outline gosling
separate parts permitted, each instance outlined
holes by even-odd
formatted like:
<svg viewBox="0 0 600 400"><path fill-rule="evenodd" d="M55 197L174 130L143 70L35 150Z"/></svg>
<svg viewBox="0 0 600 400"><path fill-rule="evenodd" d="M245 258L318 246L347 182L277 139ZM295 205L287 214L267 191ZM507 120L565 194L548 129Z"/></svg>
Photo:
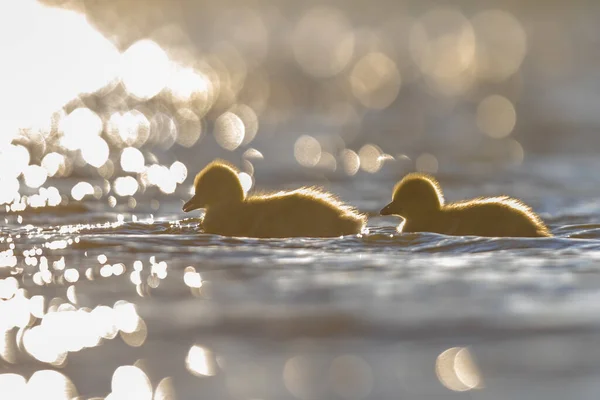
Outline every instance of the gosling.
<svg viewBox="0 0 600 400"><path fill-rule="evenodd" d="M360 233L365 226L366 217L349 206L345 205L332 195L316 188L303 187L296 190L273 193L245 195L236 168L221 160L215 160L198 173L194 180L195 194L183 207L184 213L204 207L205 211L202 227L205 233L217 234L227 236L266 238L310 237L335 237Z"/></svg>
<svg viewBox="0 0 600 400"><path fill-rule="evenodd" d="M519 200L505 196L485 198L478 198L446 204L439 183L433 177L419 173L412 173L407 175L395 186L391 203L387 205L380 211L380 215L399 215L404 219L403 232L430 232L448 235L464 236L509 237L548 237L552 236L547 227L537 214L528 206Z"/></svg>

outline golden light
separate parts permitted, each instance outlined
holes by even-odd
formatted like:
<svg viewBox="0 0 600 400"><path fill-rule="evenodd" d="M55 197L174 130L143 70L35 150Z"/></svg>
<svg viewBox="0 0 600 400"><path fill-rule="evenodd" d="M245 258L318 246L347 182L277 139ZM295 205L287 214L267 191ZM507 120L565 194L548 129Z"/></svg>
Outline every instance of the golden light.
<svg viewBox="0 0 600 400"><path fill-rule="evenodd" d="M79 272L78 270L73 268L69 268L64 271L64 276L66 281L72 283L76 283L79 279Z"/></svg>
<svg viewBox="0 0 600 400"><path fill-rule="evenodd" d="M52 152L45 155L41 162L41 166L47 170L49 178L57 175L62 175L66 166L65 161L65 157L61 154L54 152Z"/></svg>
<svg viewBox="0 0 600 400"><path fill-rule="evenodd" d="M297 162L301 165L305 167L313 167L317 165L321 157L322 150L319 141L313 137L309 135L301 135L296 141L294 145L294 156Z"/></svg>
<svg viewBox="0 0 600 400"><path fill-rule="evenodd" d="M308 74L317 77L331 77L341 72L350 61L354 53L355 38L350 23L341 11L335 8L322 6L316 6L307 11L301 18L294 30L292 38L292 45L295 58L300 67Z"/></svg>
<svg viewBox="0 0 600 400"><path fill-rule="evenodd" d="M111 400L152 400L152 393L153 395L152 385L147 375L138 367L131 365L118 367L114 372L111 383L112 392L110 395Z"/></svg>
<svg viewBox="0 0 600 400"><path fill-rule="evenodd" d="M97 346L100 342L100 338L94 324L93 315L86 309L77 310L73 304L65 303L61 303L55 311L50 311L52 306L49 307L49 311L43 318L40 326L32 328L29 332L33 336L33 332L37 332L37 338L29 340L26 348L37 358L42 355L53 352L59 357L57 361L51 362L54 365L60 365L66 360L67 352L77 352L83 349ZM77 303L76 292L72 289L67 293L73 303ZM60 299L61 302L65 300Z"/></svg>
<svg viewBox="0 0 600 400"><path fill-rule="evenodd" d="M39 272L35 272L32 278L32 279L35 285L42 286L44 283L41 276L42 274Z"/></svg>
<svg viewBox="0 0 600 400"><path fill-rule="evenodd" d="M44 311L45 299L43 296L39 295L34 295L36 296L32 296L29 300L29 310L31 314L32 315L37 318L42 318L44 315Z"/></svg>
<svg viewBox="0 0 600 400"><path fill-rule="evenodd" d="M143 172L144 168L145 162L144 156L141 151L134 147L127 147L122 150L120 161L121 168L126 172L130 172L139 173Z"/></svg>
<svg viewBox="0 0 600 400"><path fill-rule="evenodd" d="M177 111L178 130L177 131L176 142L183 147L192 147L200 139L202 132L202 124L200 119L195 112L188 108L182 108Z"/></svg>
<svg viewBox="0 0 600 400"><path fill-rule="evenodd" d="M9 6L0 6L0 14L3 18L0 27L0 46L3 50L3 75L10 78L3 81L0 97L0 107L5 113L0 125L0 142L10 141L17 133L16 129L30 126L32 122L48 119L54 112L83 92L90 93L103 87L113 80L119 54L114 45L93 28L87 21L84 15L56 7L47 7L33 1L20 1Z"/></svg>
<svg viewBox="0 0 600 400"><path fill-rule="evenodd" d="M87 108L77 108L71 112L68 116L61 121L60 128L63 133L61 144L66 148L70 150L75 150L83 148L90 139L101 134L103 127L102 119L94 112Z"/></svg>
<svg viewBox="0 0 600 400"><path fill-rule="evenodd" d="M158 384L154 396L154 400L176 400L177 397L176 394L173 382L173 378L167 377L161 380Z"/></svg>
<svg viewBox="0 0 600 400"><path fill-rule="evenodd" d="M245 134L245 125L241 118L232 112L228 111L219 116L215 122L214 134L217 142L220 146L227 150L232 151L239 147L244 140Z"/></svg>
<svg viewBox="0 0 600 400"><path fill-rule="evenodd" d="M259 127L259 122L258 117L256 113L252 108L245 104L238 104L230 110L235 114L242 120L244 127L244 137L242 142L243 146L249 144L255 137L258 131Z"/></svg>
<svg viewBox="0 0 600 400"><path fill-rule="evenodd" d="M107 278L111 276L112 276L112 266L110 265L105 265L100 268L100 276Z"/></svg>
<svg viewBox="0 0 600 400"><path fill-rule="evenodd" d="M140 260L136 260L133 264L133 269L136 271L142 271L143 269L143 262Z"/></svg>
<svg viewBox="0 0 600 400"><path fill-rule="evenodd" d="M337 162L335 158L331 153L324 151L323 151L320 158L319 162L317 165L318 167L332 172L336 171L337 167Z"/></svg>
<svg viewBox="0 0 600 400"><path fill-rule="evenodd" d="M8 330L14 327L22 328L28 325L30 321L29 304L29 299L25 297L23 289L18 289L11 299L5 301L0 304L4 310L4 317L0 324L3 329L1 330Z"/></svg>
<svg viewBox="0 0 600 400"><path fill-rule="evenodd" d="M247 159L243 156L244 158L242 161L242 169L251 176L253 175L255 170L254 167L254 166L251 161Z"/></svg>
<svg viewBox="0 0 600 400"><path fill-rule="evenodd" d="M73 285L72 285L68 287L66 292L67 298L72 304L77 304L78 302L78 300L75 286Z"/></svg>
<svg viewBox="0 0 600 400"><path fill-rule="evenodd" d="M374 173L378 172L381 168L383 163L383 159L381 158L382 152L377 146L371 144L367 144L362 146L358 153L360 161L360 167L365 171L370 173Z"/></svg>
<svg viewBox="0 0 600 400"><path fill-rule="evenodd" d="M75 185L73 187L71 191L71 195L73 199L78 201L82 200L85 196L94 194L94 189L92 185L90 183L81 181L83 182L79 182Z"/></svg>
<svg viewBox="0 0 600 400"><path fill-rule="evenodd" d="M395 62L383 53L375 52L364 56L357 62L353 68L349 78L352 91L354 95L364 107L375 109L385 109L397 98L401 84L401 76Z"/></svg>
<svg viewBox="0 0 600 400"><path fill-rule="evenodd" d="M57 371L51 370L40 370L35 372L34 372L27 382L27 388L26 390L27 396L24 398L35 399L70 400L78 396L78 392L74 384L63 374Z"/></svg>
<svg viewBox="0 0 600 400"><path fill-rule="evenodd" d="M438 170L438 162L437 158L433 155L428 153L423 153L417 157L415 162L417 171L422 172L435 174Z"/></svg>
<svg viewBox="0 0 600 400"><path fill-rule="evenodd" d="M437 358L435 368L436 374L440 382L446 387L451 390L460 392L480 388L482 384L481 379L481 375L467 348L453 347L442 352Z"/></svg>
<svg viewBox="0 0 600 400"><path fill-rule="evenodd" d="M97 170L97 171L100 176L105 179L106 182L112 177L115 171L115 167L114 164L110 158ZM96 199L97 198L101 197L101 189L100 191L100 195L95 194Z"/></svg>
<svg viewBox="0 0 600 400"><path fill-rule="evenodd" d="M167 270L168 266L166 262L162 261L158 263L153 263L151 267L151 273L152 275L156 275L159 279L165 279L167 275Z"/></svg>
<svg viewBox="0 0 600 400"><path fill-rule="evenodd" d="M481 375L475 362L468 348L461 348L456 354L454 361L454 368L458 379L466 386L471 389L480 388L482 384Z"/></svg>
<svg viewBox="0 0 600 400"><path fill-rule="evenodd" d="M46 269L47 270L44 270L40 269L40 271L41 277L44 283L48 284L52 283L53 279L53 273ZM66 241L59 241L61 242L59 246L65 248L61 245L66 244Z"/></svg>
<svg viewBox="0 0 600 400"><path fill-rule="evenodd" d="M119 196L123 197L128 196L133 196L137 192L139 188L139 184L137 180L129 175L125 177L121 177L117 178L114 182L114 187L115 193Z"/></svg>
<svg viewBox="0 0 600 400"><path fill-rule="evenodd" d="M140 271L135 270L131 272L130 277L130 281L135 285L140 285L141 283L141 275Z"/></svg>
<svg viewBox="0 0 600 400"><path fill-rule="evenodd" d="M162 148L167 149L173 145L178 135L176 122L171 117L162 112L158 112L151 118L150 129L150 142L161 146Z"/></svg>
<svg viewBox="0 0 600 400"><path fill-rule="evenodd" d="M0 330L0 359L10 364L16 364L18 360L17 358L19 351L17 344L21 337L20 338L19 332L15 332L9 327L8 330L4 329Z"/></svg>
<svg viewBox="0 0 600 400"><path fill-rule="evenodd" d="M87 140L83 145L81 149L81 154L84 160L89 164L94 167L99 168L107 162L109 155L109 149L108 145L105 140L99 137L95 136L87 139Z"/></svg>
<svg viewBox="0 0 600 400"><path fill-rule="evenodd" d="M58 365L62 364L66 359L68 353L58 341L56 336L49 338L49 335L55 335L58 333L52 329L46 329L40 325L29 329L25 330L22 340L24 350L32 357L41 362L49 364ZM55 313L49 313L44 317L43 321L48 321L48 316Z"/></svg>
<svg viewBox="0 0 600 400"><path fill-rule="evenodd" d="M20 145L14 145L10 144L5 146L0 146L0 168L2 172L2 179L18 178L28 166L30 161L30 155L28 149Z"/></svg>
<svg viewBox="0 0 600 400"><path fill-rule="evenodd" d="M0 375L0 386L2 388L4 395L11 399L27 399L27 388L26 381L24 377L20 375L12 373L5 373Z"/></svg>
<svg viewBox="0 0 600 400"><path fill-rule="evenodd" d="M27 205L31 207L42 207L46 205L47 203L48 198L46 196L46 189L42 187L42 188L39 189L39 194L33 194L27 197L26 200ZM14 204L10 206L12 207Z"/></svg>
<svg viewBox="0 0 600 400"><path fill-rule="evenodd" d="M191 68L174 67L169 81L167 87L173 98L177 102L186 102L192 99L193 96L202 95L205 99L208 95L208 91L211 84L209 80L203 75L197 71Z"/></svg>
<svg viewBox="0 0 600 400"><path fill-rule="evenodd" d="M13 252L12 248L7 250L3 251L0 252L0 268L11 268L17 265L17 259Z"/></svg>
<svg viewBox="0 0 600 400"><path fill-rule="evenodd" d="M264 155L259 151L258 150L253 148L249 148L243 153L243 157L250 160L253 159L264 159Z"/></svg>
<svg viewBox="0 0 600 400"><path fill-rule="evenodd" d="M456 355L461 348L455 347L446 350L439 355L436 360L435 371L440 382L449 389L455 391L465 391L469 390L469 387L462 383L457 376L454 367L454 362Z"/></svg>
<svg viewBox="0 0 600 400"><path fill-rule="evenodd" d="M486 10L475 15L471 20L476 36L476 59L475 72L479 77L496 82L503 81L519 70L527 51L527 38L524 29L514 16L507 12L499 10Z"/></svg>
<svg viewBox="0 0 600 400"><path fill-rule="evenodd" d="M477 125L482 132L487 135L494 138L502 138L508 136L514 129L516 122L516 112L512 103L505 97L498 95L491 95L482 100L477 107L477 115L476 117Z"/></svg>
<svg viewBox="0 0 600 400"><path fill-rule="evenodd" d="M0 180L0 204L12 203L19 200L20 196L19 192L20 186L19 180L16 178L5 178Z"/></svg>
<svg viewBox="0 0 600 400"><path fill-rule="evenodd" d="M149 275L146 280L146 282L149 288L156 289L160 284L160 279L155 275Z"/></svg>
<svg viewBox="0 0 600 400"><path fill-rule="evenodd" d="M44 184L48 176L48 173L46 169L38 165L29 165L23 172L23 176L26 186L33 188L37 188Z"/></svg>
<svg viewBox="0 0 600 400"><path fill-rule="evenodd" d="M57 271L62 271L65 269L66 265L64 259L64 257L59 258L61 259L52 262L52 268ZM40 271L48 270L48 264L47 259L45 263L44 261L44 264L40 265Z"/></svg>
<svg viewBox="0 0 600 400"><path fill-rule="evenodd" d="M106 131L111 143L123 146L141 147L148 139L150 134L151 124L145 115L141 112L135 109L124 113L116 112L111 115L108 121Z"/></svg>
<svg viewBox="0 0 600 400"><path fill-rule="evenodd" d="M4 299L8 299L12 297L16 294L19 287L18 281L13 277L8 277L8 278L0 280L0 298Z"/></svg>
<svg viewBox="0 0 600 400"><path fill-rule="evenodd" d="M119 331L115 320L116 318L114 309L107 306L97 306L90 312L91 316L92 326L97 336L101 338L108 339L113 339L117 335Z"/></svg>
<svg viewBox="0 0 600 400"><path fill-rule="evenodd" d="M156 186L165 194L171 194L175 191L177 184L174 178L167 167L157 164L153 164L148 168L144 174L149 184Z"/></svg>
<svg viewBox="0 0 600 400"><path fill-rule="evenodd" d="M360 167L360 158L357 153L350 149L345 149L341 151L340 159L341 157L342 164L344 171L347 175L351 176L355 175L358 171Z"/></svg>
<svg viewBox="0 0 600 400"><path fill-rule="evenodd" d="M252 176L244 172L240 172L238 175L244 193L248 193L252 187L253 185L253 180Z"/></svg>
<svg viewBox="0 0 600 400"><path fill-rule="evenodd" d="M138 314L135 305L126 301L121 300L116 302L113 308L114 312L115 322L116 327L121 331L128 333L135 332L138 328L141 319Z"/></svg>
<svg viewBox="0 0 600 400"><path fill-rule="evenodd" d="M139 99L146 100L155 96L163 90L170 78L172 71L171 63L168 56L162 48L156 42L146 39L133 43L122 55L121 76L121 80L125 88L129 94Z"/></svg>
<svg viewBox="0 0 600 400"><path fill-rule="evenodd" d="M193 345L190 349L185 360L186 366L189 372L196 376L203 376L208 377L216 375L217 372L214 357L211 351L198 345Z"/></svg>
<svg viewBox="0 0 600 400"><path fill-rule="evenodd" d="M202 287L202 280L201 275L197 272L196 271L194 267L189 266L185 268L184 275L184 282L188 287L193 288L198 288Z"/></svg>
<svg viewBox="0 0 600 400"><path fill-rule="evenodd" d="M132 347L141 347L145 342L147 338L148 332L147 326L143 319L140 319L137 329L133 332L130 333L121 331L119 333L124 342L128 345Z"/></svg>
<svg viewBox="0 0 600 400"><path fill-rule="evenodd" d="M187 176L188 173L187 168L183 163L179 161L175 161L169 168L170 175L177 184L181 184L186 180Z"/></svg>

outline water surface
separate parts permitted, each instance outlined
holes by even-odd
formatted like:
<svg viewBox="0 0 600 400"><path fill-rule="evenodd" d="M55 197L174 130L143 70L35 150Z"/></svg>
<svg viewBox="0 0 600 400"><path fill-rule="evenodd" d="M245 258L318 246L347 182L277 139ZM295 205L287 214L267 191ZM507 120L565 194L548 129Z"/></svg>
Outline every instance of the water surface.
<svg viewBox="0 0 600 400"><path fill-rule="evenodd" d="M576 198L577 186L568 188L546 168L552 160L540 158L522 168L501 173L497 182L488 182L484 188L467 173L443 176L449 200L465 198L483 190L485 194L514 193L534 205L548 223L556 237L539 239L456 237L433 234L403 234L396 232L397 217L372 217L364 234L339 238L250 239L203 234L198 227L199 217L179 212L183 199L165 198L157 211L148 208L149 199L139 195L137 210L112 209L93 200L82 202L85 207L4 213L6 222L2 230L2 295L4 341L1 354L11 372L28 375L44 364L66 376L84 398L118 393L119 378L140 396L150 390L179 398L463 398L460 390L473 389L471 396L491 398L560 398L577 393L577 398L590 398L598 389L598 337L600 232L594 193ZM377 181L332 182L327 187L362 210L374 214L386 201L394 181L383 177ZM286 182L289 187L307 182Z"/></svg>

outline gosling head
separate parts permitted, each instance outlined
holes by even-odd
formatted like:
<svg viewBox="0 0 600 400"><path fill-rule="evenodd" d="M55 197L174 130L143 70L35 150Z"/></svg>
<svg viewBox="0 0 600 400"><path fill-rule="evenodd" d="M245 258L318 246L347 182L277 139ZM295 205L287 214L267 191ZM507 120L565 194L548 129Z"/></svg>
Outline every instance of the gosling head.
<svg viewBox="0 0 600 400"><path fill-rule="evenodd" d="M215 205L228 203L243 202L245 195L237 173L238 171L232 166L221 160L215 160L198 173L194 181L195 194L189 201L184 204L183 211L186 212L201 208L208 208Z"/></svg>
<svg viewBox="0 0 600 400"><path fill-rule="evenodd" d="M440 210L444 203L443 195L440 187L437 181L432 177L424 174L416 173L412 173L407 175L399 182L395 186L392 198L392 202L385 206L380 212L381 215L399 215L406 219L426 215Z"/></svg>

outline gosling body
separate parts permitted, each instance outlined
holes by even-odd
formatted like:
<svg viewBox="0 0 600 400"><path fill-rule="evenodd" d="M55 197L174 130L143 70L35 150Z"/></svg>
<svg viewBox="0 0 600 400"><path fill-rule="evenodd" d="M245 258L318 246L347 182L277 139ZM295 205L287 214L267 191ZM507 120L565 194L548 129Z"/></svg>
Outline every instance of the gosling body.
<svg viewBox="0 0 600 400"><path fill-rule="evenodd" d="M439 183L433 177L418 173L407 174L395 187L392 202L381 210L380 215L398 215L404 218L403 232L430 232L450 235L465 236L469 235L491 237L548 237L552 236L547 227L538 215L528 206L519 200L506 196L479 198L446 204Z"/></svg>
<svg viewBox="0 0 600 400"><path fill-rule="evenodd" d="M258 193L246 196L239 181L237 168L218 160L210 164L197 175L195 181L195 195L182 207L185 212L200 208L205 208L205 215L202 224L203 232L228 236L267 238L306 237L333 237L360 233L365 226L366 218L351 207L344 204L332 195L317 188L304 187L296 190L262 194Z"/></svg>

